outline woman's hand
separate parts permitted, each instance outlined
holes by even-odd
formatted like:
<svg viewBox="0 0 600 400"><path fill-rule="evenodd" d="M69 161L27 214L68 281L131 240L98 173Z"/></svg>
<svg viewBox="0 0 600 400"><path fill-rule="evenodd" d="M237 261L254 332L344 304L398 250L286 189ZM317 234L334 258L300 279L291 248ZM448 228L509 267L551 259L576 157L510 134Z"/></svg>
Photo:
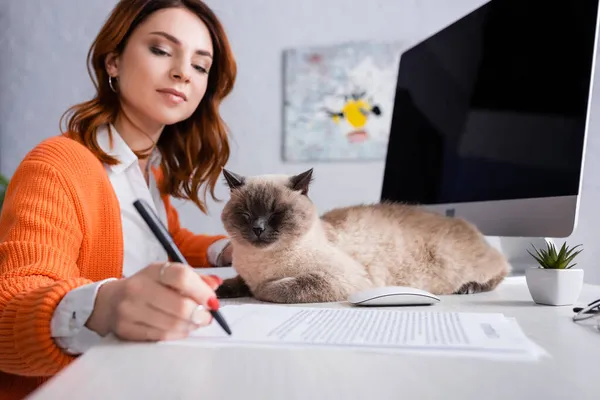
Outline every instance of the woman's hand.
<svg viewBox="0 0 600 400"><path fill-rule="evenodd" d="M221 253L218 258L217 263L218 266L230 266L232 263L232 254L233 249L230 241L223 249Z"/></svg>
<svg viewBox="0 0 600 400"><path fill-rule="evenodd" d="M121 339L137 341L152 341L177 339L186 337L193 330L209 324L213 319L208 309L218 310L219 305L214 291L222 282L218 277L202 276L191 267L177 263L153 263L129 278L104 283L99 289L93 311L85 326L103 336L111 332Z"/></svg>

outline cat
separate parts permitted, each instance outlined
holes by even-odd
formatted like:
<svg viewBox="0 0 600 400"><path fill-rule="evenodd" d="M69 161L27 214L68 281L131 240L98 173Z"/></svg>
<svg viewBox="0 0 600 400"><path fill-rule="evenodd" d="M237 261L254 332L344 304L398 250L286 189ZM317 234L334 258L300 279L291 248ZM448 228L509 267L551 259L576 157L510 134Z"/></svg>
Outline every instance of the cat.
<svg viewBox="0 0 600 400"><path fill-rule="evenodd" d="M224 169L223 174L230 191L230 199L225 203L220 219L231 240L233 264L238 275L223 282L216 292L220 298L250 296L262 301L276 303L313 303L345 301L352 292L380 286L408 286L422 289L437 295L466 294L493 290L511 272L511 266L500 252L490 246L477 228L463 219L443 216L414 205L386 202L339 207L320 215L308 195L309 187L313 179L313 169L294 175L265 175L246 177Z"/></svg>

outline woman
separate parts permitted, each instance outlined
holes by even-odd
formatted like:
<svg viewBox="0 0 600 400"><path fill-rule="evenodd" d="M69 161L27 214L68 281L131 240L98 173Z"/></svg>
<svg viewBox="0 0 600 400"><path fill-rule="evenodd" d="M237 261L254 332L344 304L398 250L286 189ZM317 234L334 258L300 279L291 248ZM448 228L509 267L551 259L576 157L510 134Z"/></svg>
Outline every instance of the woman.
<svg viewBox="0 0 600 400"><path fill-rule="evenodd" d="M96 78L97 95L91 100L69 109L67 129L61 135L43 141L26 156L10 181L0 219L0 398L22 398L110 332L125 340L150 341L184 338L189 332L212 322L208 309L219 308L214 291L220 282L219 278L201 275L189 266L169 262L167 255L133 207L132 202L141 197L154 207L192 267L224 266L231 261L231 252L225 236L194 235L182 227L168 196L190 199L204 212L206 208L198 193L202 184L214 199L214 187L230 153L225 129L218 110L221 101L232 89L237 69L226 36L218 19L201 0L120 0L94 42L89 54Z"/></svg>

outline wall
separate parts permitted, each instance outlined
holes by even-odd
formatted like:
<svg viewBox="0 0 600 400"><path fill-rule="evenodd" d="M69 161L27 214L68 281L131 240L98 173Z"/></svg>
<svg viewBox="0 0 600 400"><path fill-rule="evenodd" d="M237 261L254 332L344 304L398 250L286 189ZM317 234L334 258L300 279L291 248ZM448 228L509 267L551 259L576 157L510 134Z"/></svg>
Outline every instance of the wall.
<svg viewBox="0 0 600 400"><path fill-rule="evenodd" d="M288 164L281 161L282 128L281 123L281 56L282 50L289 47L318 45L365 39L386 40L402 39L409 43L416 42L485 2L479 0L457 1L372 1L368 6L362 2L336 0L280 1L276 0L228 1L208 0L210 4L224 21L239 63L239 79L234 93L224 106L223 111L233 131L234 149L229 168L243 174L252 174L276 172L295 173L314 167L315 177L311 190L313 200L320 210L356 203L377 201L380 194L383 162L344 163L340 162L311 164L301 163ZM218 204L211 207L212 216L202 219L209 228L219 229L218 214L222 205ZM181 208L188 215L195 215L188 205ZM219 193L225 199L227 195L224 186Z"/></svg>
<svg viewBox="0 0 600 400"><path fill-rule="evenodd" d="M356 163L284 164L281 160L281 51L292 46L318 45L365 39L392 40L402 39L413 44L486 2L482 0L374 0L370 2L339 0L312 0L292 1L270 0L208 0L226 26L239 66L238 81L234 92L223 105L223 114L232 131L233 153L228 168L243 174L279 173L296 173L314 166L316 179L312 188L312 198L322 211L337 206L377 200L381 189L382 162ZM0 35L3 39L3 53L0 59L0 170L10 175L27 151L42 139L57 133L59 116L69 106L90 97L92 88L85 67L85 58L90 44L115 1L87 0L61 0L60 4L41 0L28 0L24 2L4 1L0 10ZM580 258L590 281L600 282L600 267L593 262L600 257L600 247L594 247L600 212L594 207L600 196L600 185L590 177L594 170L600 171L600 161L591 157L586 164L581 212L582 218L573 239L588 246ZM219 218L222 203L209 201L209 216L202 215L192 205L176 202L183 225L197 232L223 233ZM591 119L592 134L587 152L595 154L600 150L600 138L597 134L598 118L595 114ZM220 185L216 196L227 199L225 187Z"/></svg>

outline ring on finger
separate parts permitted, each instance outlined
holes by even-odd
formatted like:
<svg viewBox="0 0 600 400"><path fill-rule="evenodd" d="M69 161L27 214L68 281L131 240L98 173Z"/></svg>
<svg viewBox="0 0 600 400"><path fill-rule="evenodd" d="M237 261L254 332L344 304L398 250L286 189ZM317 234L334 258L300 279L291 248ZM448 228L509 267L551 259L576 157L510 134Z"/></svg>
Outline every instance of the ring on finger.
<svg viewBox="0 0 600 400"><path fill-rule="evenodd" d="M201 325L205 320L205 316L199 313L203 311L204 311L204 306L200 305L197 305L193 310L190 316L190 320L193 324L197 325Z"/></svg>
<svg viewBox="0 0 600 400"><path fill-rule="evenodd" d="M171 266L171 262L167 261L161 266L159 274L159 280L164 283L163 277L165 272L167 268Z"/></svg>

